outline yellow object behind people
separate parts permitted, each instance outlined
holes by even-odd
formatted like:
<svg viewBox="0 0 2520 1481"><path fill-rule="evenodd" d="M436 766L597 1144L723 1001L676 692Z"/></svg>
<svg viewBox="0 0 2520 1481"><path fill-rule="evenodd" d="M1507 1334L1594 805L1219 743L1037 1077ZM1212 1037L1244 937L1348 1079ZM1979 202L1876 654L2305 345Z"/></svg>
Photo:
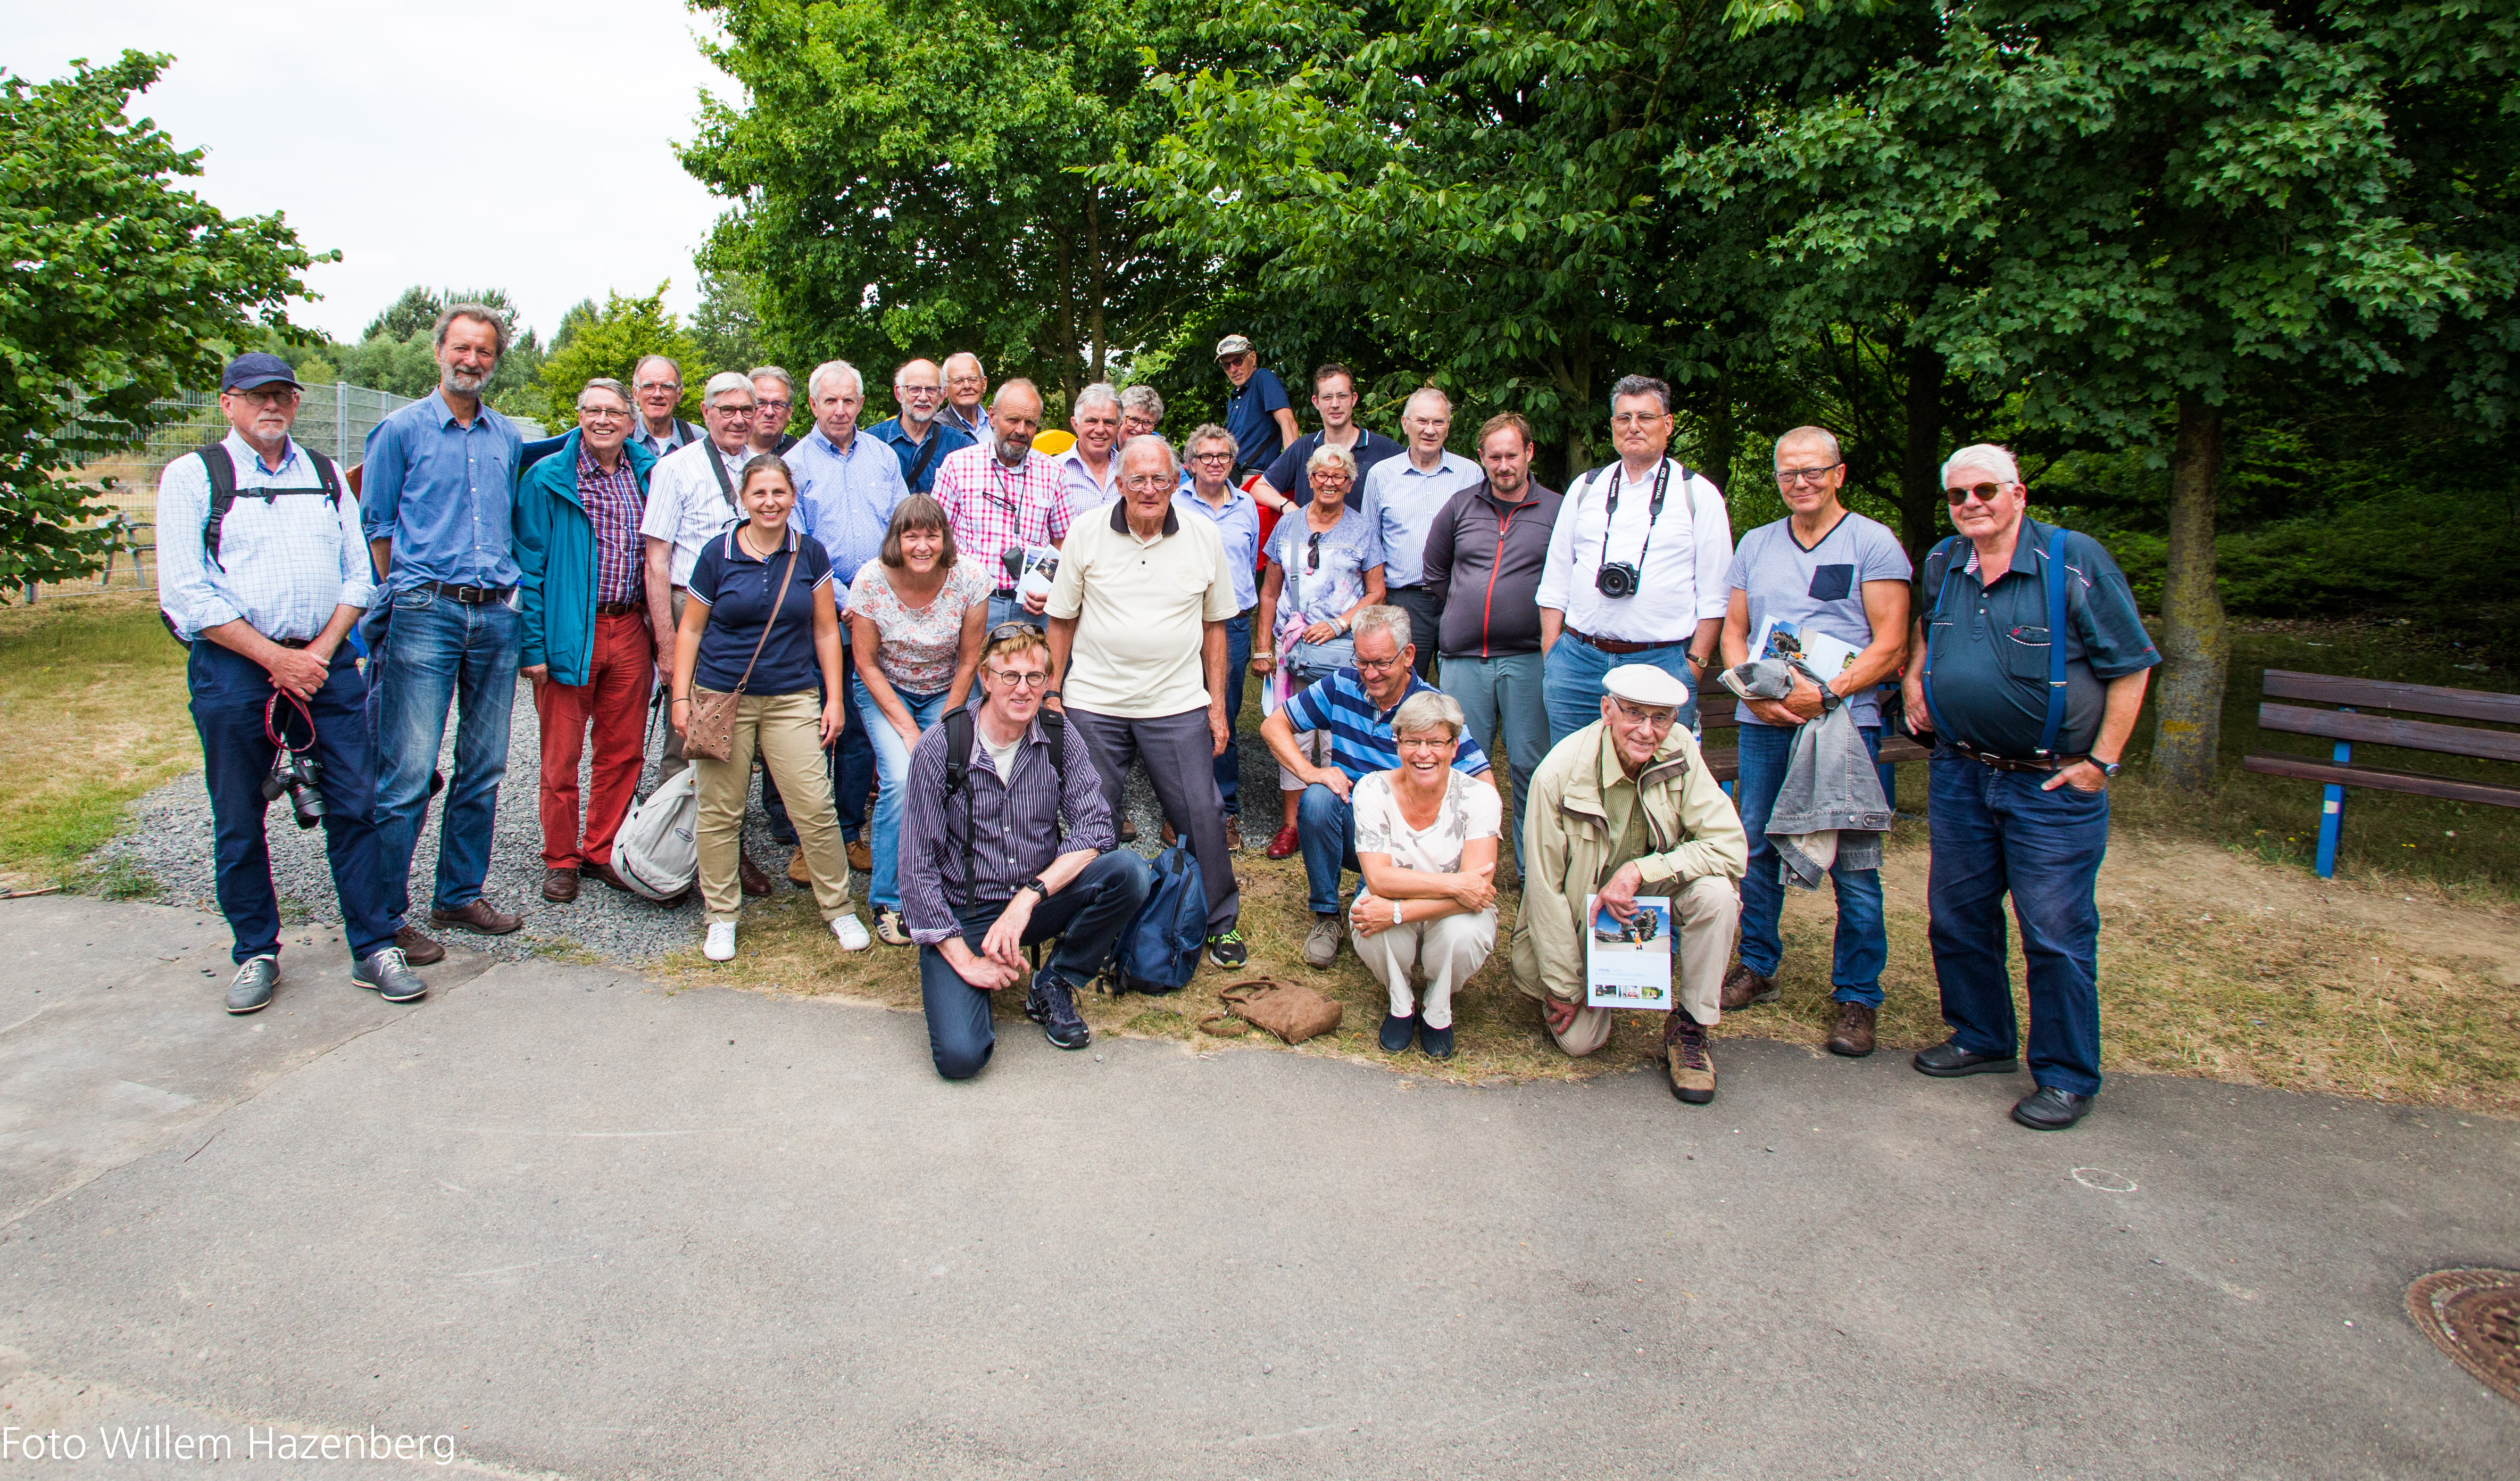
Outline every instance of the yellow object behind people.
<svg viewBox="0 0 2520 1481"><path fill-rule="evenodd" d="M1038 434L1033 440L1031 447L1047 456L1056 457L1071 449L1075 444L1076 439L1071 432L1063 430L1047 430Z"/></svg>

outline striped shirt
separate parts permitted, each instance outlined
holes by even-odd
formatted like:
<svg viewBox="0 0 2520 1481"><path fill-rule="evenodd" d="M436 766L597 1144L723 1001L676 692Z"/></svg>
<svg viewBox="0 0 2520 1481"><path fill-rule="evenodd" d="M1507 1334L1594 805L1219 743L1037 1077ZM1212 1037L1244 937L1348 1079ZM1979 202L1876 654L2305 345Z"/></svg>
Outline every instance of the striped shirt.
<svg viewBox="0 0 2520 1481"><path fill-rule="evenodd" d="M1358 669L1342 667L1291 698L1283 709L1296 732L1327 730L1331 734L1332 761L1354 783L1371 773L1395 769L1400 762L1390 722L1399 706L1379 710L1364 688ZM1461 735L1453 768L1468 776L1485 775L1492 767L1474 737L1465 730ZM1401 703L1418 693L1434 689L1412 673Z"/></svg>
<svg viewBox="0 0 2520 1481"><path fill-rule="evenodd" d="M617 603L637 600L643 589L644 547L638 527L645 509L633 467L626 454L616 455L613 469L608 473L588 452L581 441L577 472L578 492L592 525L595 548L598 603Z"/></svg>
<svg viewBox="0 0 2520 1481"><path fill-rule="evenodd" d="M1013 751L1010 778L1000 779L976 713L962 795L945 796L947 725L938 722L922 735L908 762L899 846L898 877L904 920L917 944L927 947L964 934L960 915L973 909L993 914L1063 852L1107 852L1117 846L1115 829L1096 767L1074 723L1064 726L1065 764L1054 765L1047 733L1036 717ZM969 869L968 897L962 891L967 849ZM1063 814L1067 826L1063 840L1058 826Z"/></svg>
<svg viewBox="0 0 2520 1481"><path fill-rule="evenodd" d="M997 457L993 448L984 444L959 449L945 457L932 491L951 523L960 554L979 561L991 571L1000 591L1012 586L1000 558L1010 546L1057 546L1062 544L1076 513L1057 463L1047 456L1029 449L1020 465L1011 469Z"/></svg>

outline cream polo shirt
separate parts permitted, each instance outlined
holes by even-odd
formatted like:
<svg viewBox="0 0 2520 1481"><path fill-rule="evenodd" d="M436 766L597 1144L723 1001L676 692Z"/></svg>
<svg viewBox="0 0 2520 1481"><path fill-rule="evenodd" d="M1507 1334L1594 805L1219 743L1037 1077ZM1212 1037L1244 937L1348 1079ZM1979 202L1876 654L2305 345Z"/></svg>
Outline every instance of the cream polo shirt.
<svg viewBox="0 0 2520 1481"><path fill-rule="evenodd" d="M1203 709L1210 703L1201 662L1205 624L1227 622L1238 614L1235 584L1213 523L1203 520L1183 521L1168 502L1162 531L1151 540L1142 540L1128 529L1126 499L1109 504L1106 518L1081 517L1068 534L1046 610L1049 617L1077 623L1061 698L1068 707L1133 720L1164 717Z"/></svg>

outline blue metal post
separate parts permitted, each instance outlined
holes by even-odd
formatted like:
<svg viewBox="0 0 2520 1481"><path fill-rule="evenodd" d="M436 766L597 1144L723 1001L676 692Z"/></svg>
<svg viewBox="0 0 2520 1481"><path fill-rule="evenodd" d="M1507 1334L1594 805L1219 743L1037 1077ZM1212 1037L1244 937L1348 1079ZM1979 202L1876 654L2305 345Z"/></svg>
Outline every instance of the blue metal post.
<svg viewBox="0 0 2520 1481"><path fill-rule="evenodd" d="M2317 859L2317 873L2324 879L2333 877L2340 833L2345 788L2342 784L2330 783L2324 787ZM2335 764L2344 765L2351 764L2351 744L2339 740L2333 747L2332 759ZM2338 713L2353 713L2350 708L2343 708Z"/></svg>

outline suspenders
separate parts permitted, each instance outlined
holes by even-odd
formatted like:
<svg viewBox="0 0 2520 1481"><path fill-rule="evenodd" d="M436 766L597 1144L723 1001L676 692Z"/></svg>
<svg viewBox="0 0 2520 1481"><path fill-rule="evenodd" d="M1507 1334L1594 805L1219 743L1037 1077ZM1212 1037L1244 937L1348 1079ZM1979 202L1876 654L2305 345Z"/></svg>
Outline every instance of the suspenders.
<svg viewBox="0 0 2520 1481"><path fill-rule="evenodd" d="M2042 760L2054 756L2065 718L2067 694L2066 660L2066 590L2063 558L2066 530L2055 528L2047 546L2043 577L2049 641L2047 707L2037 756ZM1945 732L1934 704L1932 682L1932 625L1943 609L1962 536L1948 537L1934 553L1944 560L1944 574L1927 616L1927 643L1921 679L1927 703L1928 715L1938 735Z"/></svg>

